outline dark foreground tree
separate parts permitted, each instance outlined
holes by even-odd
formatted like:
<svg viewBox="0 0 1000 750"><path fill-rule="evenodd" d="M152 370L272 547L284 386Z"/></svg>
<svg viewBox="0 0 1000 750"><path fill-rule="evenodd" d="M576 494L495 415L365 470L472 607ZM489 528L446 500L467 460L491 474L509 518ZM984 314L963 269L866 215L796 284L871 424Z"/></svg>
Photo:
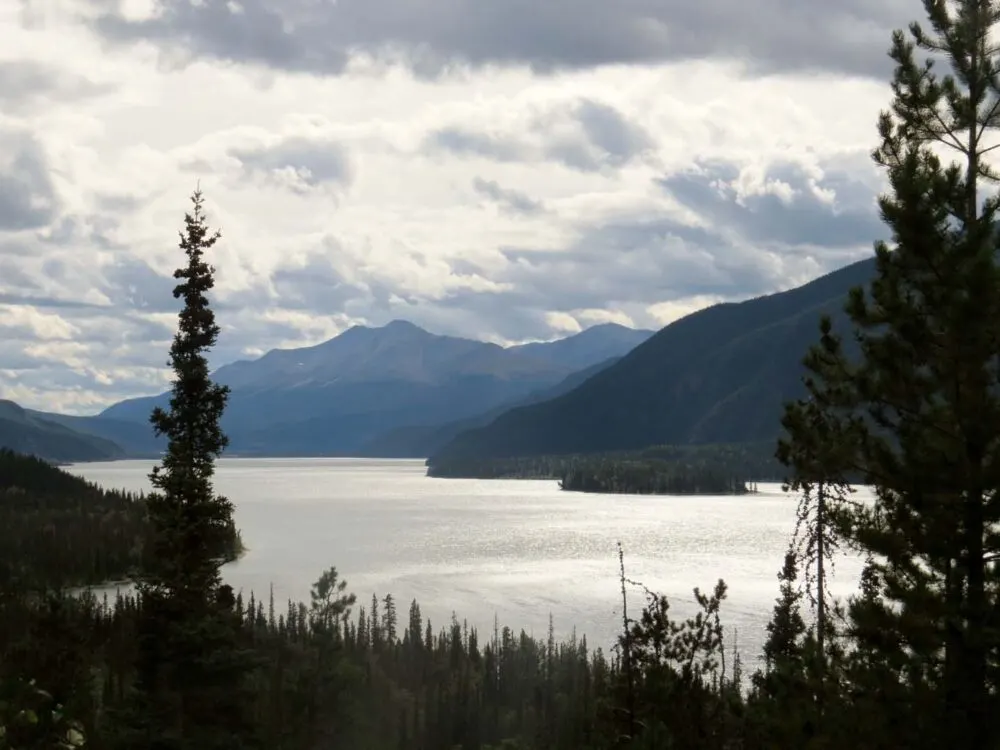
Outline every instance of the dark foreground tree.
<svg viewBox="0 0 1000 750"><path fill-rule="evenodd" d="M231 590L221 584L220 569L233 535L232 504L214 492L213 481L216 460L228 442L219 425L229 390L211 381L206 353L216 342L220 330L206 296L214 285L213 270L203 256L220 238L220 232L211 233L204 218L202 193L198 190L192 195L193 211L186 216L180 244L188 263L175 272L174 297L183 300L178 329L170 351L170 362L175 374L169 409L155 408L151 420L157 434L168 437L167 453L149 477L155 490L147 499L152 530L138 578L140 615L136 703L129 723L133 731L122 736L122 743L165 748L230 748L246 746L240 693L249 663L239 646L239 629Z"/></svg>
<svg viewBox="0 0 1000 750"><path fill-rule="evenodd" d="M825 318L820 342L806 358L809 399L791 406L785 420L788 437L785 455L799 482L842 480L849 472L859 472L876 490L875 506L843 506L837 523L843 536L871 556L867 595L852 605L849 622L859 656L888 673L868 683L895 686L876 715L913 730L924 747L994 748L1000 737L995 719L1000 660L1000 575L994 565L1000 554L1000 391L1000 273L996 264L998 198L984 189L998 177L987 161L1000 120L1000 57L992 36L1000 16L997 0L924 0L931 31L912 23L909 37L896 31L890 55L896 64L893 107L879 118L881 142L873 157L887 172L892 192L879 200L882 217L892 231L892 245L877 243L877 275L869 290L854 289L847 306L858 346L846 347ZM930 63L917 60L917 51L950 66L951 73L938 77Z"/></svg>
<svg viewBox="0 0 1000 750"><path fill-rule="evenodd" d="M199 189L192 195L193 212L185 216L186 231L181 233L180 244L188 263L173 274L181 282L174 288L174 297L184 300L178 327L170 352L170 364L175 374L169 409L155 408L150 418L156 434L168 437L168 448L160 466L155 466L149 478L155 490L147 500L154 531L141 575L146 592L194 600L210 599L220 582L219 570L233 525L231 501L214 493L212 481L216 460L229 442L219 425L230 389L211 381L206 352L215 345L220 330L206 294L214 287L214 271L203 256L221 238L221 232L210 233L203 210L203 199Z"/></svg>

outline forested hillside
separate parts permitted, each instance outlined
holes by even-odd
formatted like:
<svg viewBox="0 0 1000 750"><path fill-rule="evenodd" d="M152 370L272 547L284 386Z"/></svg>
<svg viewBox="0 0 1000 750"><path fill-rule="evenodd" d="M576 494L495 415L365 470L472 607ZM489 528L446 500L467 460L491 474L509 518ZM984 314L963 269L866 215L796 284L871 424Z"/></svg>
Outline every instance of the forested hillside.
<svg viewBox="0 0 1000 750"><path fill-rule="evenodd" d="M835 329L844 330L847 321L842 309L851 287L871 281L875 263L866 259L795 289L736 304L722 304L702 310L672 323L613 365L568 393L552 400L511 410L486 426L461 433L428 460L432 473L449 473L448 465L505 457L579 454L638 449L667 444L759 442L778 438L782 403L802 395L802 359L814 339L821 314L833 315Z"/></svg>
<svg viewBox="0 0 1000 750"><path fill-rule="evenodd" d="M118 445L107 439L75 430L68 426L39 416L10 401L0 399L0 447L57 462L66 462L112 460L124 456L124 451Z"/></svg>
<svg viewBox="0 0 1000 750"><path fill-rule="evenodd" d="M37 585L59 587L99 583L126 578L138 568L149 528L144 495L103 489L37 458L21 455L0 447L0 585ZM232 526L227 555L233 559L239 552L241 543L238 532Z"/></svg>
<svg viewBox="0 0 1000 750"><path fill-rule="evenodd" d="M569 392L593 376L613 365L621 357L614 357L570 375L554 386L537 391L513 403L504 404L472 417L439 425L408 426L392 430L375 438L362 446L358 453L363 457L426 458L435 453L463 432L490 424L495 419L512 409L549 400Z"/></svg>

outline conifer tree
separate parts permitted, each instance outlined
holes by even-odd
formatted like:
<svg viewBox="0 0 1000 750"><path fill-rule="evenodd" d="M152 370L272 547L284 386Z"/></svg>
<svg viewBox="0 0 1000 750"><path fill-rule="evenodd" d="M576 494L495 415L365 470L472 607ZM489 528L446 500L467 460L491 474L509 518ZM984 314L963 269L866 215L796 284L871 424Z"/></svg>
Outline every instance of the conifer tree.
<svg viewBox="0 0 1000 750"><path fill-rule="evenodd" d="M390 593L385 596L383 600L384 609L383 614L383 630L387 642L390 647L395 646L397 641L397 630L398 618L394 599Z"/></svg>
<svg viewBox="0 0 1000 750"><path fill-rule="evenodd" d="M241 716L242 675L252 666L240 648L232 591L221 583L220 568L234 529L231 502L215 493L212 482L216 460L228 442L219 425L229 390L211 381L206 353L215 344L220 330L206 296L214 285L214 270L203 257L220 237L220 232L210 233L204 213L202 193L197 189L192 196L193 211L185 215L185 231L180 234L180 246L188 262L173 274L179 280L173 296L183 301L178 328L169 354L175 377L168 410L157 407L151 417L155 432L168 438L167 452L150 476L154 489L147 499L151 531L137 583L141 605L137 703L129 718L133 733L121 737L121 744L165 748L238 748L250 745Z"/></svg>
<svg viewBox="0 0 1000 750"><path fill-rule="evenodd" d="M790 405L782 422L790 434L799 436L796 444L784 439L779 440L776 456L784 464L794 469L795 476L783 489L799 491L799 499L796 511L796 524L790 549L796 556L796 570L802 569L805 593L816 612L815 637L821 662L827 658L827 637L834 635L833 622L830 616L833 603L829 595L828 580L834 568L834 558L843 543L835 520L847 508L856 505L849 499L855 490L842 478L830 479L826 467L842 465L845 461L843 442L828 440L829 428L823 411L814 400ZM816 665L822 675L824 664Z"/></svg>
<svg viewBox="0 0 1000 750"><path fill-rule="evenodd" d="M422 617L419 605L415 599L413 599L410 606L409 613L409 621L408 630L410 642L413 648L418 649L422 646Z"/></svg>
<svg viewBox="0 0 1000 750"><path fill-rule="evenodd" d="M379 608L379 601L376 595L373 593L371 602L370 619L370 624L369 629L371 641L372 649L377 652L381 650L383 639L383 631Z"/></svg>
<svg viewBox="0 0 1000 750"><path fill-rule="evenodd" d="M356 604L356 596L347 592L347 582L339 578L339 574L335 566L323 573L312 587L311 592L310 618L314 625L325 632L339 634L338 628L345 615L349 616L351 608Z"/></svg>
<svg viewBox="0 0 1000 750"><path fill-rule="evenodd" d="M787 457L799 480L840 481L853 470L876 489L876 504L843 508L837 522L843 536L871 556L870 580L878 582L878 596L869 594L850 609L851 630L861 651L873 654L909 692L885 706L885 713L926 721L925 746L979 749L997 746L998 728L991 715L999 707L993 686L1000 680L1000 576L991 564L1000 554L1000 391L1000 273L996 263L998 199L985 188L999 177L988 161L1000 120L1000 55L991 36L1000 17L997 0L923 0L931 30L912 23L909 37L895 31L890 55L896 64L891 110L879 117L880 144L872 156L887 174L892 192L878 199L882 217L892 232L892 244L876 243L876 276L869 289L853 289L846 307L858 346L847 348L827 317L821 323L821 342L806 356L808 399L790 406L785 422L789 446ZM951 71L939 77L933 63L944 61ZM817 408L822 420L809 419L808 409ZM918 50L930 60L917 61Z"/></svg>
<svg viewBox="0 0 1000 750"><path fill-rule="evenodd" d="M157 436L166 435L169 445L160 465L154 468L149 478L155 490L147 500L154 534L141 576L146 591L178 597L186 602L210 599L220 582L220 565L225 556L226 541L233 526L231 502L215 493L212 484L216 460L229 442L219 425L228 398L229 388L212 382L206 354L215 344L220 330L206 295L214 286L214 270L203 257L221 237L221 232L210 233L203 210L203 198L199 189L192 195L193 212L185 215L186 231L180 234L180 246L188 263L173 274L179 281L172 294L183 301L178 328L170 352L170 363L175 375L168 411L156 406L150 418Z"/></svg>
<svg viewBox="0 0 1000 750"><path fill-rule="evenodd" d="M802 742L802 725L805 711L803 703L811 701L806 684L806 670L803 640L807 628L801 613L800 602L804 595L797 585L797 553L790 549L786 554L782 569L779 574L780 590L767 631L763 649L764 665L752 678L756 711L753 715L762 738L773 747L793 747Z"/></svg>

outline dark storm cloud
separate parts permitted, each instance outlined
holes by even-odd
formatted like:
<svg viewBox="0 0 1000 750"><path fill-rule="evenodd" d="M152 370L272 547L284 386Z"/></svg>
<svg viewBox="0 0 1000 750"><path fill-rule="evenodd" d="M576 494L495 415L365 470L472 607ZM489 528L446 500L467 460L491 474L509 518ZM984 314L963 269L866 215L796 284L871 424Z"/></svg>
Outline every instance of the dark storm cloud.
<svg viewBox="0 0 1000 750"><path fill-rule="evenodd" d="M55 218L59 203L50 174L50 166L44 150L38 141L27 132L12 130L0 131L0 231L14 231L38 229L47 225Z"/></svg>
<svg viewBox="0 0 1000 750"><path fill-rule="evenodd" d="M100 11L92 23L105 38L125 44L147 39L175 53L322 74L340 74L356 52L384 60L402 60L420 75L433 77L456 65L527 65L539 72L619 64L714 58L743 59L762 71L832 71L884 78L889 69L886 57L890 31L923 14L910 0L843 0L837 3L826 0L699 0L566 0L486 2L482 0L237 0L159 0L156 18L132 21L123 14L121 0L89 0Z"/></svg>
<svg viewBox="0 0 1000 750"><path fill-rule="evenodd" d="M658 180L659 184L679 201L713 224L726 227L751 242L780 243L791 246L814 245L833 248L866 245L885 235L885 229L877 213L874 186L834 168L816 186L835 193L835 205L831 206L815 195L810 186L808 173L800 166L792 163L781 163L770 166L764 176L766 182L774 181L782 183L793 191L793 197L787 202L773 192L746 196L738 203L733 182L739 174L734 165L716 162L701 165L698 171L677 174Z"/></svg>
<svg viewBox="0 0 1000 750"><path fill-rule="evenodd" d="M531 216L543 213L545 209L543 204L520 191L503 188L496 181L486 180L478 177L473 180L473 187L476 192L497 204L501 211L510 214Z"/></svg>
<svg viewBox="0 0 1000 750"><path fill-rule="evenodd" d="M284 170L292 170L300 181L310 188L315 188L326 184L349 185L352 178L351 164L346 151L340 144L297 137L286 139L274 145L230 150L229 154L239 160L248 173L260 175L268 180Z"/></svg>

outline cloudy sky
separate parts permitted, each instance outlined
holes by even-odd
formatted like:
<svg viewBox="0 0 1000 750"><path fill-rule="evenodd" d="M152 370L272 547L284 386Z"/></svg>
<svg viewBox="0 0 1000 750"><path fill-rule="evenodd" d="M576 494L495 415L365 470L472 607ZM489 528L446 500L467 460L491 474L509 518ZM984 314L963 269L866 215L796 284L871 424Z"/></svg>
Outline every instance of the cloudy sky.
<svg viewBox="0 0 1000 750"><path fill-rule="evenodd" d="M0 396L37 408L87 414L123 397L161 391L176 311L170 275L181 259L176 240L190 193L200 179L211 223L224 231L213 260L218 268L217 310L223 331L214 364L323 340L354 324L380 325L401 317L436 332L507 342L549 338L605 321L655 328L707 304L789 288L863 256L882 232L873 204L882 179L869 160L878 111L889 102L889 32L922 13L915 0L381 0L10 0L0 3Z"/></svg>

